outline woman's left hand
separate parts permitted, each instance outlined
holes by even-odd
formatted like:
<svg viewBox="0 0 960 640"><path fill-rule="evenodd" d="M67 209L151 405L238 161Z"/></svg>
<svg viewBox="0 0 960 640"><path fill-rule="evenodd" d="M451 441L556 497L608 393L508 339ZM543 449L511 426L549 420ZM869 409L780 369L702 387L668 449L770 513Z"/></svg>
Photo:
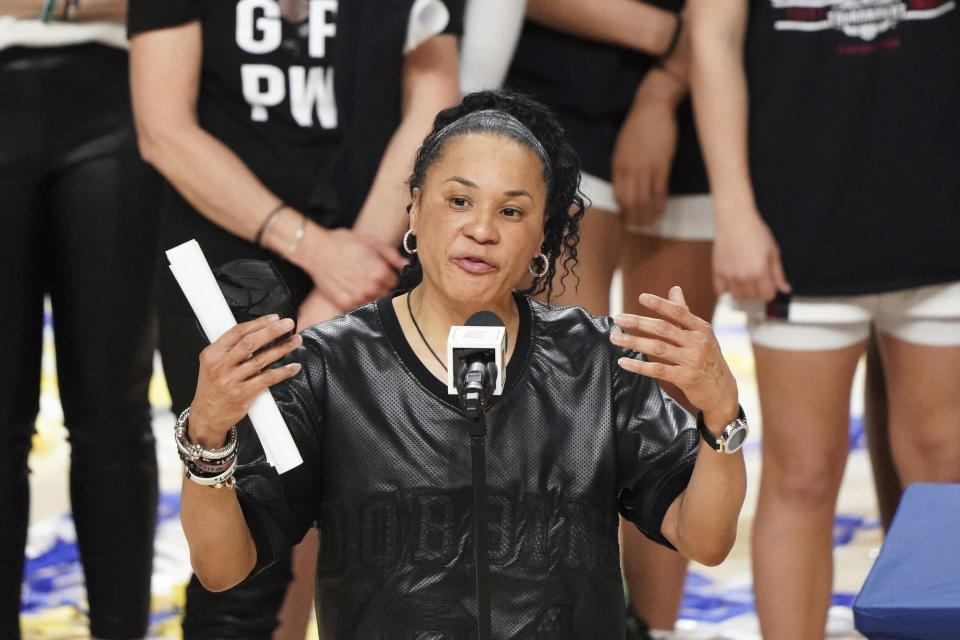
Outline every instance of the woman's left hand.
<svg viewBox="0 0 960 640"><path fill-rule="evenodd" d="M645 292L639 299L641 304L660 316L656 318L627 314L619 314L614 321L626 333L612 333L610 339L615 345L657 358L661 362L650 362L624 357L619 359L618 364L623 369L671 383L683 391L689 401L708 417L715 416L717 422L729 422L738 414L738 394L736 382L722 354L720 347L709 323L691 313L686 304L680 287L673 286L666 299Z"/></svg>

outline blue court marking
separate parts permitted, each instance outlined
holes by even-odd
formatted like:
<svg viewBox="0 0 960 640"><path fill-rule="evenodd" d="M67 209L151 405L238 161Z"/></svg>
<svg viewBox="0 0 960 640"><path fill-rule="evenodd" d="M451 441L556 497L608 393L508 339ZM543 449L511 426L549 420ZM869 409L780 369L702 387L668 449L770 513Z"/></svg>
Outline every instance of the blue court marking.
<svg viewBox="0 0 960 640"><path fill-rule="evenodd" d="M24 578L21 591L21 614L39 614L48 609L63 606L71 606L88 616L84 577L77 546L72 534L73 522L70 513L61 517L58 529L68 534L65 538L61 533L51 546L35 557L25 559ZM158 525L179 516L180 495L176 493L166 493L159 496L157 519ZM180 616L182 612L177 606L159 610L152 610L150 616L150 628Z"/></svg>
<svg viewBox="0 0 960 640"><path fill-rule="evenodd" d="M689 571L685 581L683 598L679 614L680 619L693 621L703 624L717 624L745 614L755 614L755 602L752 584L741 585L726 588L702 573ZM833 542L836 548L850 543L857 531L880 528L879 518L865 518L857 516L838 514L835 518ZM857 593L835 592L832 596L832 605L847 607L851 607Z"/></svg>
<svg viewBox="0 0 960 640"><path fill-rule="evenodd" d="M739 616L756 613L754 595L751 585L719 590L704 575L689 572L687 578L678 619L693 621L703 624L718 624ZM857 593L837 592L832 595L831 604L835 606L851 607ZM700 588L691 588L691 578L706 582Z"/></svg>
<svg viewBox="0 0 960 640"><path fill-rule="evenodd" d="M880 528L881 524L879 517L865 517L837 514L835 517L833 533L833 548L841 547L850 543L853 539L858 531L863 530L870 530Z"/></svg>
<svg viewBox="0 0 960 640"><path fill-rule="evenodd" d="M21 612L26 613L35 613L44 609L67 605L73 606L86 612L84 608L85 594L84 579L75 542L58 538L50 548L35 558L26 559L24 570L24 580L21 592ZM69 516L64 516L65 523L73 520Z"/></svg>

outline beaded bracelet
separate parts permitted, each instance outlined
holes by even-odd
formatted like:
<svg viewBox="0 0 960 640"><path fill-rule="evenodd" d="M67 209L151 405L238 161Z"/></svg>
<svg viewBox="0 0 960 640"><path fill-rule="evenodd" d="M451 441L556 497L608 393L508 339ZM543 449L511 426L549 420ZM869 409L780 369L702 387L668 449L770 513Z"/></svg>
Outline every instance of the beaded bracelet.
<svg viewBox="0 0 960 640"><path fill-rule="evenodd" d="M175 425L175 437L179 455L185 467L185 477L198 484L218 488L232 488L235 484L234 474L237 466L237 434L236 427L232 427L227 436L227 441L222 447L212 450L203 449L200 445L190 442L188 434L190 407L187 407L180 415Z"/></svg>
<svg viewBox="0 0 960 640"><path fill-rule="evenodd" d="M236 426L232 427L228 433L224 445L216 449L208 450L197 444L190 441L188 433L190 407L188 406L180 415L175 425L174 430L179 455L183 461L196 461L201 460L205 462L215 464L222 463L228 458L235 453L238 440Z"/></svg>

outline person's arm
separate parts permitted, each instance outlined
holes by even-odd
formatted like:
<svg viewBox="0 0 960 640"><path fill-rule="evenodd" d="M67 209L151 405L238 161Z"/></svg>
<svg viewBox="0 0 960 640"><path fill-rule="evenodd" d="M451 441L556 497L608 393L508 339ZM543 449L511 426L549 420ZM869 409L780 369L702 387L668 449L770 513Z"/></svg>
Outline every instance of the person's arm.
<svg viewBox="0 0 960 640"><path fill-rule="evenodd" d="M748 94L743 55L749 0L689 0L687 14L692 41L691 84L696 118L713 197L717 230L713 256L715 289L719 292L730 291L738 299L771 300L777 291L789 292L776 241L758 211L749 171L748 150Z"/></svg>
<svg viewBox="0 0 960 640"><path fill-rule="evenodd" d="M526 17L539 24L582 37L615 44L658 56L664 54L669 47L678 26L677 14L636 0L591 0L587 3L580 0L528 0Z"/></svg>
<svg viewBox="0 0 960 640"><path fill-rule="evenodd" d="M233 490L202 486L186 478L182 481L180 516L183 530L188 543L191 565L201 584L209 591L218 592L231 588L247 577L256 564L257 554L254 541L240 507L236 494Z"/></svg>
<svg viewBox="0 0 960 640"><path fill-rule="evenodd" d="M460 68L460 88L465 93L487 89L495 89L501 86L511 63L523 24L526 0L467 0L465 9Z"/></svg>
<svg viewBox="0 0 960 640"><path fill-rule="evenodd" d="M396 246L408 226L405 205L409 200L407 181L411 173L416 152L425 137L431 129L436 114L441 110L457 103L460 99L458 80L458 38L450 34L441 34L430 38L405 56L403 68L403 94L402 119L385 150L369 193L353 226L354 232L373 237L391 246Z"/></svg>
<svg viewBox="0 0 960 640"><path fill-rule="evenodd" d="M281 203L281 198L267 189L234 152L198 125L196 110L201 68L202 35L200 22L194 21L182 25L135 34L130 41L131 88L139 146L143 157L163 174L186 200L203 215L230 232L252 241L270 213ZM403 260L393 247L342 229L328 230L307 219L293 208L285 207L271 221L261 239L261 245L274 251L306 271L326 297L343 311L386 292L397 282L392 267ZM294 241L301 225L305 233L299 243Z"/></svg>
<svg viewBox="0 0 960 640"><path fill-rule="evenodd" d="M677 141L676 108L687 93L689 61L689 34L685 29L676 48L669 57L649 70L638 87L632 104L618 134L611 161L612 181L615 197L621 209L623 223L628 228L643 228L655 222L665 212L670 174Z"/></svg>
<svg viewBox="0 0 960 640"><path fill-rule="evenodd" d="M656 362L624 357L617 363L624 370L671 383L683 391L688 400L703 412L706 425L716 433L739 415L737 384L725 361L709 323L693 315L687 307L680 287L672 287L667 300L647 293L640 296L640 302L661 317L656 318L627 314L618 315L615 324L634 333L611 333L611 342L626 349L656 357ZM664 514L659 533L686 557L707 565L719 565L729 552L735 540L737 521L746 491L746 475L742 451L733 454L719 453L700 442L692 475L685 489L674 498Z"/></svg>
<svg viewBox="0 0 960 640"><path fill-rule="evenodd" d="M127 0L82 0L77 6L77 12L69 18L73 22L124 22L127 12ZM11 16L18 19L34 19L39 17L44 4L44 0L0 0L0 16ZM64 15L66 0L56 0L51 16L55 20L61 19Z"/></svg>
<svg viewBox="0 0 960 640"><path fill-rule="evenodd" d="M734 454L718 453L701 440L694 469L688 486L674 501L665 514L661 531L680 553L707 566L715 566L724 560L735 542L737 530L737 517L742 507L746 489L746 474L742 450ZM725 426L738 417L737 407L704 415L704 422L716 436Z"/></svg>
<svg viewBox="0 0 960 640"><path fill-rule="evenodd" d="M201 353L197 390L191 406L187 432L190 441L208 450L222 446L230 429L243 418L249 405L260 392L300 371L301 364L295 363L272 369L263 367L297 348L303 339L297 334L262 352L251 356L256 350L291 330L294 322L274 316L262 317L233 327ZM181 520L190 551L192 566L199 580L210 591L220 591L230 588L246 578L257 563L258 552L234 490L200 485L189 479L184 479L181 500Z"/></svg>
<svg viewBox="0 0 960 640"><path fill-rule="evenodd" d="M165 176L183 197L203 215L234 234L250 240L254 238L266 214L280 202L280 198L268 190L231 149L199 126L196 112L201 70L202 34L200 21L195 21L178 26L138 33L130 39L131 90L139 144L142 156Z"/></svg>

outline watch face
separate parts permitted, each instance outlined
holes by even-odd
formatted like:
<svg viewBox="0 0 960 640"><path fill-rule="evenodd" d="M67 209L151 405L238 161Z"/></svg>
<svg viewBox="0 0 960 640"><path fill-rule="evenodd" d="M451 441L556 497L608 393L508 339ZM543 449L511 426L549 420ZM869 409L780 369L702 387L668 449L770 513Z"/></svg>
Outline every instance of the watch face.
<svg viewBox="0 0 960 640"><path fill-rule="evenodd" d="M748 428L742 424L738 424L730 428L726 438L725 439L725 448L727 452L732 453L740 449L748 433Z"/></svg>

